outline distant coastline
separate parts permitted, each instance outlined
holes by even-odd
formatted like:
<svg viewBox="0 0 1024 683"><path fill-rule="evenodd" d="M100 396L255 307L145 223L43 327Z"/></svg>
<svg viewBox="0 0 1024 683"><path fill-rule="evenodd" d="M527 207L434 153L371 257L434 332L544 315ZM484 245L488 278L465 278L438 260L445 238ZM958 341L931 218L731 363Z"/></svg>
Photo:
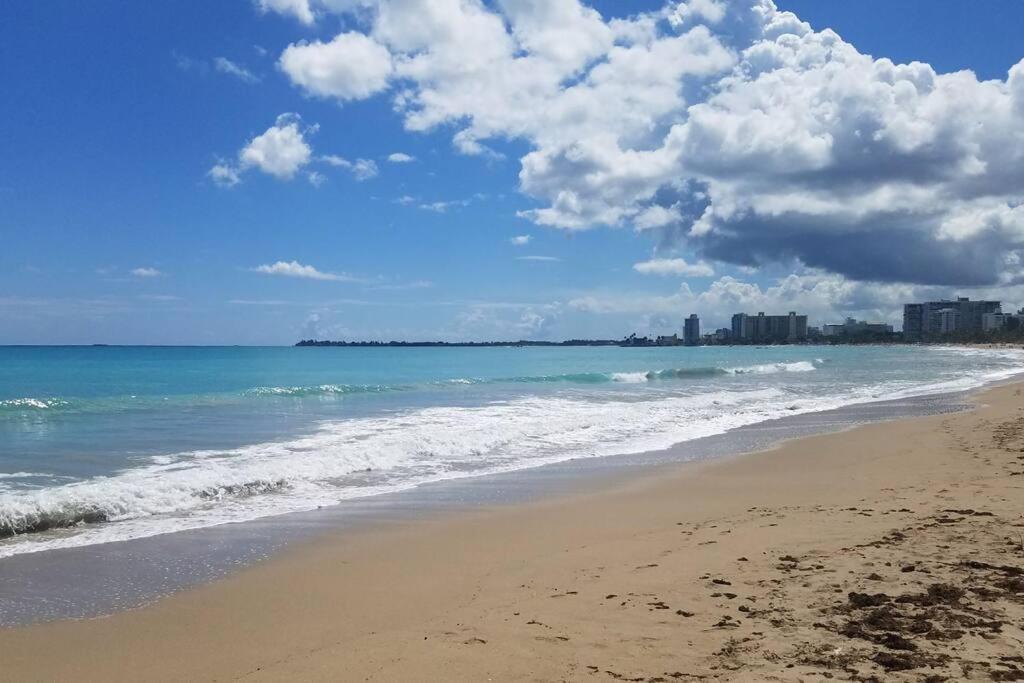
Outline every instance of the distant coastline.
<svg viewBox="0 0 1024 683"><path fill-rule="evenodd" d="M574 339L559 341L520 340L496 341L471 341L457 342L435 341L342 341L309 339L297 342L294 347L410 348L453 348L542 347L617 347L637 348L687 346L810 346L867 345L885 346L896 345L941 345L991 347L1016 347L1024 345L1024 339L992 337L931 339L918 341L904 340L899 332L887 335L870 335L808 339L795 342L776 341L766 342L727 342L712 344L699 344L687 345L680 339L669 337L652 338L631 336L621 340L603 339Z"/></svg>
<svg viewBox="0 0 1024 683"><path fill-rule="evenodd" d="M295 344L296 347L521 347L598 346L602 347L627 345L621 340L589 340L585 339L556 341L536 341L528 340L506 341L460 342L430 341L341 341L319 340L310 339L301 341Z"/></svg>
<svg viewBox="0 0 1024 683"><path fill-rule="evenodd" d="M297 342L295 347L391 347L406 348L429 347L450 347L454 348L473 347L651 347L702 346L706 344L687 344L675 336L655 338L632 336L620 340L606 339L574 339L559 341L518 340L498 341L471 341L457 342L435 341L339 341L310 339ZM736 342L719 344L715 346L760 346L783 345L813 345L834 343L838 342L818 342L806 340L798 342ZM871 343L902 343L898 341L886 341L872 340ZM842 343L853 343L851 340Z"/></svg>

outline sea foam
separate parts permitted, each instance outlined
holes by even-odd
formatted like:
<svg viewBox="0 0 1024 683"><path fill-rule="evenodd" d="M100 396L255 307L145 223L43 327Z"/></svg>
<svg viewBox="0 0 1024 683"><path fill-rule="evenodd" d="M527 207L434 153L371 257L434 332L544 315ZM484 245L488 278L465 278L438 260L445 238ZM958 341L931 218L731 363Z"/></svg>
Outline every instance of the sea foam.
<svg viewBox="0 0 1024 683"><path fill-rule="evenodd" d="M841 366L815 373L827 359L666 368L643 371L570 373L559 375L526 375L512 378L451 380L453 389L481 384L556 383L539 392L524 387L518 394L487 393L504 397L479 404L414 407L318 422L304 435L221 450L170 451L107 475L71 481L51 477L44 485L20 486L18 482L38 476L23 470L0 475L0 556L130 539L328 506L350 499L400 491L428 483L517 470L565 461L663 449L682 442L781 417L883 399L966 390L1022 371L1019 352L998 371L973 371L970 364L930 380L925 375L848 381ZM249 393L252 400L274 397L289 400L351 392L326 384Z"/></svg>

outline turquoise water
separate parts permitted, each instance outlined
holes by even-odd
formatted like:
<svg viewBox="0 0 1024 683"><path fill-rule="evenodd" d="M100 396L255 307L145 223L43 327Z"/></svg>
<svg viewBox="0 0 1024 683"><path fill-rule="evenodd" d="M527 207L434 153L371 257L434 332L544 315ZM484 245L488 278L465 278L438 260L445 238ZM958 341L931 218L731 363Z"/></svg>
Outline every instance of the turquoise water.
<svg viewBox="0 0 1024 683"><path fill-rule="evenodd" d="M1018 352L932 347L614 348L302 348L0 347L0 556L134 538L309 509L443 480L534 467L573 458L599 457L652 450L787 415L827 410L854 403L968 389L1024 371L1024 357Z"/></svg>

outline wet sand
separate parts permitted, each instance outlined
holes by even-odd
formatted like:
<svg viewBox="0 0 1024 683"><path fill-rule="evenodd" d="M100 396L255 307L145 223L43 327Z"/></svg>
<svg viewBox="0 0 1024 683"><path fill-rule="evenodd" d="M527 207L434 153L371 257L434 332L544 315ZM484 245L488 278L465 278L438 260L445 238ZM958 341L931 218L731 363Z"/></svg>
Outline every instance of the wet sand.
<svg viewBox="0 0 1024 683"><path fill-rule="evenodd" d="M15 680L534 680L1024 680L1024 385L1014 384L981 393L978 410L863 426L847 432L797 439L767 452L654 470L651 475L581 494L542 502L431 516L423 520L394 520L297 545L280 556L224 579L115 616L0 630L0 680Z"/></svg>

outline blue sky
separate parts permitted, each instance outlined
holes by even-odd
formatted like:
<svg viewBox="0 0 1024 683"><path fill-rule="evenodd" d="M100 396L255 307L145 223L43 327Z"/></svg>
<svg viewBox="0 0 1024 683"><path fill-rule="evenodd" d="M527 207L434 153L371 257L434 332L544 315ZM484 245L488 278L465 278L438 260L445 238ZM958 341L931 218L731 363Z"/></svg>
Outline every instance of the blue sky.
<svg viewBox="0 0 1024 683"><path fill-rule="evenodd" d="M1024 89L1006 75L1024 56L1019 37L1024 5L1016 0L968 3L777 1L779 18L791 10L810 29L760 28L752 39L731 23L752 1L592 2L577 23L555 23L555 48L541 41L553 20L497 3L436 2L457 7L415 37L387 25L387 1L353 0L351 12L314 0L242 0L211 3L3 3L0 10L0 343L291 343L302 337L441 339L619 337L632 332L673 332L693 309L712 327L736 310L799 307L822 322L848 314L892 320L905 296L1002 291L1008 301L1021 302L1019 261L1005 258L1021 248L1020 187L1005 189L986 176L1022 159L1019 128L998 153L983 138L968 152L943 148L945 132L970 121L989 138L1024 117ZM1005 98L1006 116L975 120L947 95L924 102L918 75L919 103L905 105L899 96L859 116L902 133L894 148L867 150L868 165L815 145L843 137L813 120L807 146L770 150L777 159L803 158L833 194L812 214L788 206L783 221L769 210L809 181L765 159L765 137L745 124L722 134L687 125L712 94L735 87L734 98L715 101L714 122L751 114L739 95L758 84L729 82L728 75L762 68L750 50L815 38L831 27L852 52L835 58L862 74L869 67L849 54L924 62L940 75L967 68L978 76L949 88L968 99ZM700 65L632 95L596 89L571 114L548 117L572 86L591 82L614 48L588 46L567 58L558 51L601 28L645 13L658 25L647 38L615 38L621 50L690 36L703 42L672 58ZM505 23L515 49L467 75L458 71L458 55L476 68L478 44L445 42L449 26L493 15ZM911 252L939 237L951 264L942 278L904 259L889 260L884 234ZM899 181L921 191L920 206L900 206L897 217L873 203L857 211L872 227L864 227L831 200L907 195ZM537 54L558 86L519 80L495 87L515 58ZM271 129L287 131L291 125L309 159L271 158L257 142ZM852 189L846 179L866 168L912 169L896 180L873 171ZM721 209L756 191L762 199L741 216ZM962 176L933 177L919 170L941 164L965 168ZM932 191L961 198L936 215ZM712 228L693 231L707 205L717 208ZM816 75L802 61L794 71L810 89ZM675 129L685 152L664 161ZM657 109L635 133L619 124L648 114ZM302 59L287 67L282 56L291 45ZM338 34L359 38L327 49ZM584 187L579 168L598 169ZM757 182L733 169L754 167ZM476 152L456 140L466 130ZM416 54L437 58L412 68ZM664 98L679 93L684 100L664 107ZM409 123L420 114L433 123Z"/></svg>

